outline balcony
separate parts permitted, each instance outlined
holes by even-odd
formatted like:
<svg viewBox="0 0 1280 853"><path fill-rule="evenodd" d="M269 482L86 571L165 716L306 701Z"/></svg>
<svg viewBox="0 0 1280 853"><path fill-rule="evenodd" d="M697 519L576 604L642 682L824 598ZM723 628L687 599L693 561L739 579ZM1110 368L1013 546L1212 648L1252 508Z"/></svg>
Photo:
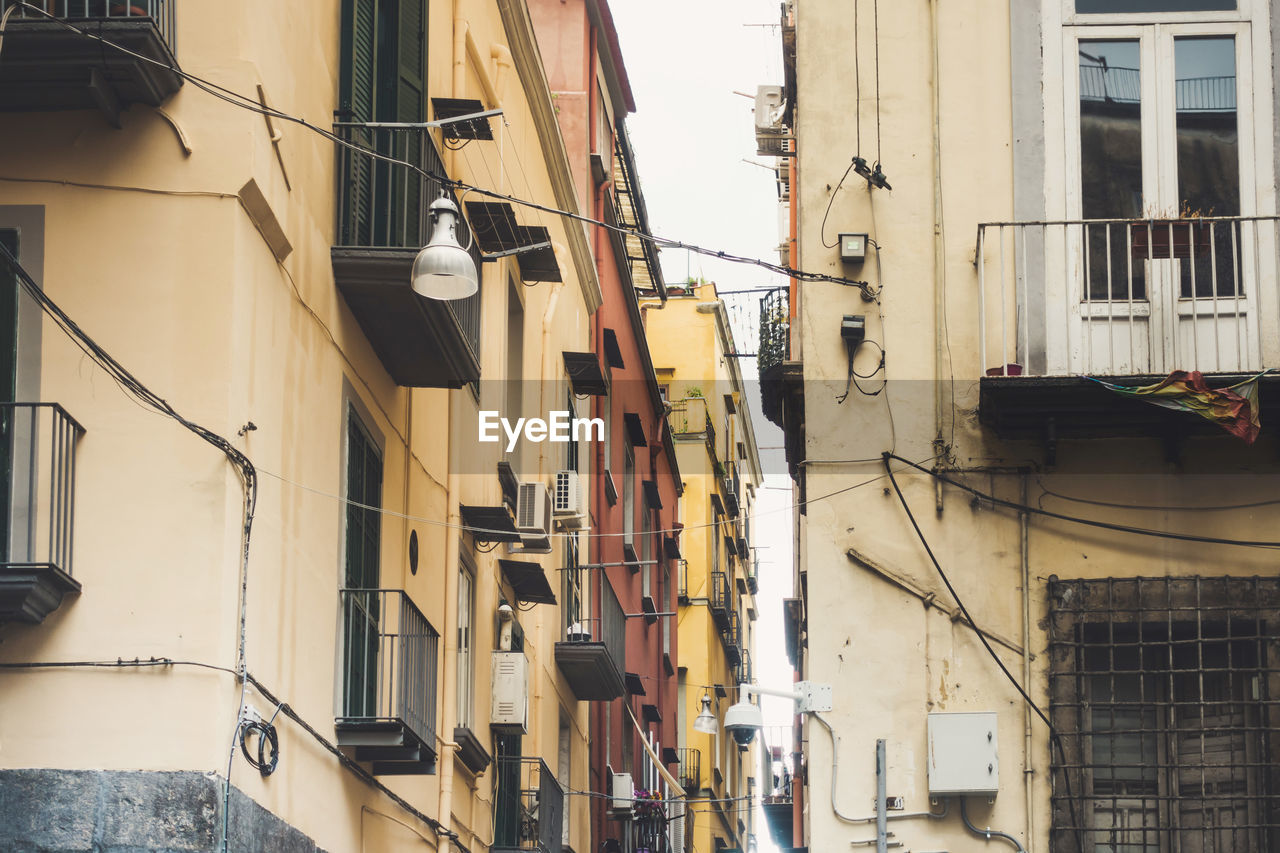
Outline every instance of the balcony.
<svg viewBox="0 0 1280 853"><path fill-rule="evenodd" d="M40 623L60 605L65 595L79 592L82 586L72 578L76 449L84 430L60 405L51 403L0 403L0 470L4 470L8 484L0 488L0 518L8 520L0 526L0 551L5 561L0 564L0 624L11 622Z"/></svg>
<svg viewBox="0 0 1280 853"><path fill-rule="evenodd" d="M1234 385L1280 363L1280 318L1262 309L1275 300L1278 234L1276 217L1209 217L1171 220L1087 220L979 225L977 238L978 340L981 369L979 419L1002 438L1055 440L1059 438L1161 436L1167 440L1195 434L1221 434L1221 430L1207 420L1118 395L1092 380L1096 377L1123 386L1152 385L1176 370L1201 371L1212 388ZM1280 401L1273 392L1259 394L1264 424L1280 414ZM1280 383L1280 376L1263 376L1262 384Z"/></svg>
<svg viewBox="0 0 1280 853"><path fill-rule="evenodd" d="M726 622L721 631L721 636L723 643L726 657L731 667L737 667L742 661L742 654L743 650L741 646L742 639L741 632L740 618L735 608L728 611Z"/></svg>
<svg viewBox="0 0 1280 853"><path fill-rule="evenodd" d="M0 111L14 112L99 109L115 127L120 127L120 113L134 102L159 107L181 87L183 80L175 69L175 0L36 0L29 5L42 8L50 14L19 6L9 17L4 38L4 56L0 66ZM17 4L17 0L0 0L0 16Z"/></svg>
<svg viewBox="0 0 1280 853"><path fill-rule="evenodd" d="M751 655L749 650L745 647L740 647L740 659L735 667L735 674L738 684L749 683L753 683L753 673Z"/></svg>
<svg viewBox="0 0 1280 853"><path fill-rule="evenodd" d="M575 696L581 701L610 701L625 695L625 651L626 617L608 580L602 576L600 586L602 591L599 617L581 619L573 622L566 631L566 640L555 643L555 660Z"/></svg>
<svg viewBox="0 0 1280 853"><path fill-rule="evenodd" d="M396 590L344 589L340 590L343 652L342 710L335 723L339 746L353 753L356 761L369 764L374 775L430 774L436 772L435 717L439 635L404 591Z"/></svg>
<svg viewBox="0 0 1280 853"><path fill-rule="evenodd" d="M490 849L494 853L502 851L537 851L541 853L560 853L563 839L564 793L551 771L540 758L500 755L495 761L496 787L494 798L494 839Z"/></svg>
<svg viewBox="0 0 1280 853"><path fill-rule="evenodd" d="M379 161L345 147L338 148L338 215L336 243L330 251L336 285L388 373L399 386L457 388L479 379L481 292L462 300L435 300L420 296L411 289L411 267L419 250L427 241L430 229L427 207L440 193L441 183L407 167ZM336 123L335 133L347 140L436 175L444 175L442 160L426 129L359 123ZM471 243L478 270L481 257L464 221L459 220L458 239L465 245Z"/></svg>
<svg viewBox="0 0 1280 853"><path fill-rule="evenodd" d="M687 559L679 559L676 561L677 569L677 590L678 602L681 606L689 604L688 580L688 563Z"/></svg>
<svg viewBox="0 0 1280 853"><path fill-rule="evenodd" d="M798 464L803 460L805 443L804 417L803 366L798 360L792 360L792 345L790 321L791 311L789 293L787 288L778 288L767 293L761 298L757 363L760 378L761 408L766 418L783 429L786 458L793 478L799 474Z"/></svg>
<svg viewBox="0 0 1280 853"><path fill-rule="evenodd" d="M718 628L722 630L728 625L728 614L733 608L731 590L726 573L721 571L712 571L711 576L710 609L714 621Z"/></svg>
<svg viewBox="0 0 1280 853"><path fill-rule="evenodd" d="M694 748L677 748L678 760L678 779L682 788L690 792L695 792L701 788L701 751Z"/></svg>
<svg viewBox="0 0 1280 853"><path fill-rule="evenodd" d="M724 462L723 486L725 493L725 505L729 515L737 517L740 513L739 497L741 486L740 474L737 463L733 461Z"/></svg>

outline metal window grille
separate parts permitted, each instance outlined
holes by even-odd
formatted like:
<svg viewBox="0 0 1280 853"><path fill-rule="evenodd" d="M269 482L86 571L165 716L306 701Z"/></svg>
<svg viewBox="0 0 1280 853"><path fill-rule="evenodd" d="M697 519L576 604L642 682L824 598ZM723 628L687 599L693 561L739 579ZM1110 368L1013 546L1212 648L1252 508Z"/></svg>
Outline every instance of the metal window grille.
<svg viewBox="0 0 1280 853"><path fill-rule="evenodd" d="M1053 750L1051 851L1059 853L1254 853L1280 850L1280 578L1184 577L1050 581L1050 714L1062 748Z"/></svg>

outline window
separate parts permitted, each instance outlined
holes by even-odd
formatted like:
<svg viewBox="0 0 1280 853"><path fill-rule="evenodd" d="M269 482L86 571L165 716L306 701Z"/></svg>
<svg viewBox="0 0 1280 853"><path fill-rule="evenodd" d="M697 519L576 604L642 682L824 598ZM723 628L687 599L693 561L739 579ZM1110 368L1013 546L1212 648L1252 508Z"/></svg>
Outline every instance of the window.
<svg viewBox="0 0 1280 853"><path fill-rule="evenodd" d="M380 515L382 483L382 460L377 446L353 407L349 407L347 428L346 527L344 587L349 590L361 590L370 592L349 594L343 609L344 717L374 717L376 713L380 609L380 599L375 593L380 584Z"/></svg>
<svg viewBox="0 0 1280 853"><path fill-rule="evenodd" d="M1063 247L1071 263L1068 289L1047 299L1068 314L1064 338L1076 348L1079 372L1094 372L1095 350L1123 373L1160 373L1190 367L1207 372L1251 369L1259 357L1239 353L1244 341L1258 339L1258 289L1275 287L1259 265L1273 234L1273 223L1251 218L1269 212L1270 197L1259 189L1272 184L1273 158L1259 155L1274 148L1269 111L1255 120L1255 106L1271 100L1271 50L1261 42L1270 29L1270 4L1232 0L1062 0L1056 5L1063 21L1061 49L1046 43L1046 76L1061 62L1064 151L1067 163L1064 218L1075 224L1065 227ZM1051 182L1045 189L1056 197L1059 188Z"/></svg>
<svg viewBox="0 0 1280 853"><path fill-rule="evenodd" d="M457 725L466 728L473 728L475 670L474 665L474 586L475 570L466 554L462 552L458 573L458 643L456 683L457 687Z"/></svg>
<svg viewBox="0 0 1280 853"><path fill-rule="evenodd" d="M580 471L579 444L577 437L577 431L571 427L569 433L569 439L566 445L566 469L576 472ZM569 391L566 406L571 425L577 416L575 402L572 391Z"/></svg>
<svg viewBox="0 0 1280 853"><path fill-rule="evenodd" d="M1052 853L1173 853L1177 851L1259 853L1280 849L1280 694L1280 652L1274 639L1280 631L1280 580L1273 578L1187 578L1053 581L1050 585L1050 700L1053 725L1062 740L1062 752L1053 751Z"/></svg>
<svg viewBox="0 0 1280 853"><path fill-rule="evenodd" d="M570 532L566 539L566 566L564 571L562 612L567 635L570 640L589 640L589 629L583 620L590 614L586 613L584 591L584 576L587 570L579 566L579 546L576 532Z"/></svg>
<svg viewBox="0 0 1280 853"><path fill-rule="evenodd" d="M425 120L426 19L425 0L343 0L342 19L339 114L343 121L358 123L383 122L421 122ZM417 239L424 202L421 182L394 180L392 165L365 157L350 158L348 180L354 208L362 212L373 211L372 220L355 223L362 245L392 245L398 235L412 234ZM407 156L416 165L422 165L417 147L406 145L404 136L384 130L354 128L353 141L399 159ZM374 199L387 200L375 208Z"/></svg>

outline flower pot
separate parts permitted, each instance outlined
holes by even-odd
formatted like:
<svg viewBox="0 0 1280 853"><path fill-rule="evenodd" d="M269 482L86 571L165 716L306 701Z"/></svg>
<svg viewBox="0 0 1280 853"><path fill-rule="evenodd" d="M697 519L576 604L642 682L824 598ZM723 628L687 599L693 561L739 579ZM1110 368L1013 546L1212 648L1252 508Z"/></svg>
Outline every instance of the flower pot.
<svg viewBox="0 0 1280 853"><path fill-rule="evenodd" d="M1210 253L1210 223L1187 220L1137 220L1130 227L1132 256L1135 260L1148 259L1191 258L1193 254L1197 257L1206 256Z"/></svg>

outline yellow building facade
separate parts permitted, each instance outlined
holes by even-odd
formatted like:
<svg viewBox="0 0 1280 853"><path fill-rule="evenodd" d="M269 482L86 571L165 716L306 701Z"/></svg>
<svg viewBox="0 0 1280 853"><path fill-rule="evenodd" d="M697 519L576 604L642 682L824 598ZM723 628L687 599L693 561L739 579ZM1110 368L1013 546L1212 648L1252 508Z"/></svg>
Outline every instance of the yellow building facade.
<svg viewBox="0 0 1280 853"><path fill-rule="evenodd" d="M713 283L670 288L666 306L643 299L647 334L660 384L665 385L671 410L668 419L683 479L680 593L678 610L680 718L678 727L681 783L688 793L690 819L685 841L690 852L711 853L721 848L745 850L754 833L752 797L758 795L755 785L758 743L742 750L721 726L714 735L695 730L693 724L707 702L717 721L739 697L738 684L754 681L751 661L756 615L756 568L750 526L755 494L761 483L760 463L744 384L725 307Z"/></svg>
<svg viewBox="0 0 1280 853"><path fill-rule="evenodd" d="M482 443L477 426L481 410L545 418L573 397L564 353L590 351L589 318L602 299L584 225L457 188L448 191L472 221L479 294L456 302L428 302L408 290L413 259L429 233L427 209L447 178L577 213L576 192L527 11L520 0L378 0L4 4L1 62L0 239L19 266L0 260L8 300L11 396L5 402L9 488L0 657L0 849L377 850L589 847L587 790L587 711L555 663L568 536L522 536L510 524L520 483L548 484L569 462L565 443ZM491 732L492 654L502 646L525 655L527 709ZM502 111L446 130L422 124L462 113ZM530 790L544 797L543 821L523 824ZM41 291L76 328L43 312L27 288ZM538 250L491 257L540 242Z"/></svg>

